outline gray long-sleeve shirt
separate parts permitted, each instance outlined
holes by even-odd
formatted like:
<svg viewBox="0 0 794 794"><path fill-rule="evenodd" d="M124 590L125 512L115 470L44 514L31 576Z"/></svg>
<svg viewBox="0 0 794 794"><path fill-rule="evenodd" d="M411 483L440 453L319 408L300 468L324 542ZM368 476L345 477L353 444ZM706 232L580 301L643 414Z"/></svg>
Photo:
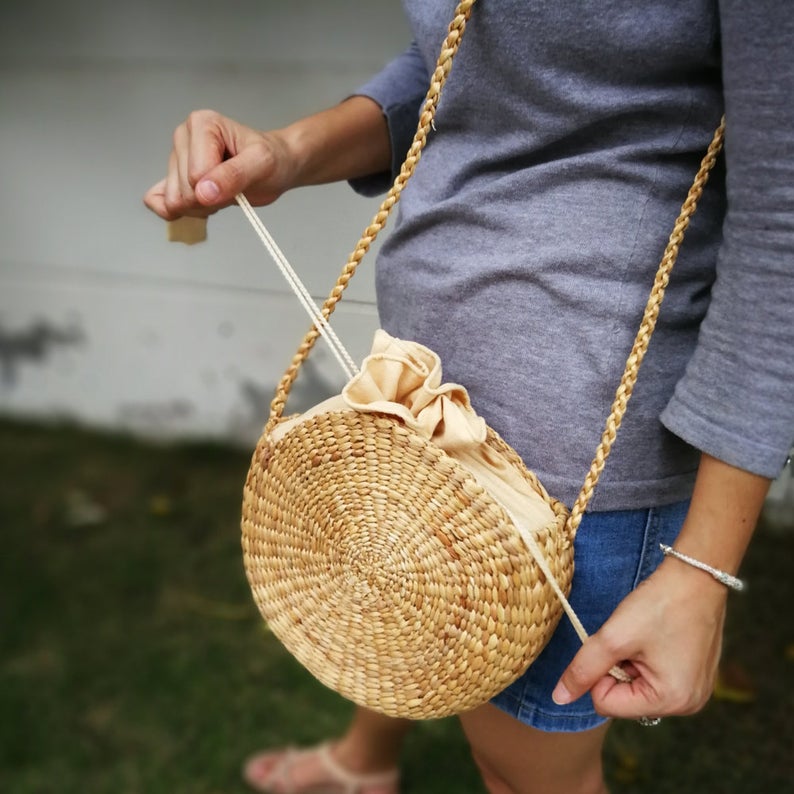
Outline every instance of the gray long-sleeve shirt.
<svg viewBox="0 0 794 794"><path fill-rule="evenodd" d="M637 387L591 506L598 511L657 505L689 496L700 449L737 466L772 478L779 472L794 439L794 16L787 1L692 0L572 2L565 0L479 0L436 114L436 126L414 177L402 197L395 227L381 250L376 268L381 325L393 335L423 342L441 355L445 378L467 386L475 408L514 447L552 493L570 504L578 491L596 447L668 235L712 133L724 110L728 126L725 157L711 180L685 240ZM395 173L411 140L420 106L455 3L439 0L405 0L415 43L358 91L382 106L391 132ZM371 194L387 188L394 172L354 182L355 189Z"/></svg>

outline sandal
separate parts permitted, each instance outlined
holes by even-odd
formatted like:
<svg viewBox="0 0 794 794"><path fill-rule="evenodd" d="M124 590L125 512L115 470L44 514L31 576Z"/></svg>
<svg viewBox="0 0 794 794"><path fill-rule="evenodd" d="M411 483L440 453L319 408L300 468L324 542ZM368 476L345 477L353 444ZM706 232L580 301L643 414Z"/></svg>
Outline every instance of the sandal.
<svg viewBox="0 0 794 794"><path fill-rule="evenodd" d="M399 773L397 769L375 773L354 773L342 767L333 757L330 743L324 743L311 748L300 750L290 747L281 750L269 751L255 755L246 762L243 769L243 778L254 790L266 794L371 794L398 794ZM300 761L309 761L319 768L322 776L314 781L302 784L293 773Z"/></svg>

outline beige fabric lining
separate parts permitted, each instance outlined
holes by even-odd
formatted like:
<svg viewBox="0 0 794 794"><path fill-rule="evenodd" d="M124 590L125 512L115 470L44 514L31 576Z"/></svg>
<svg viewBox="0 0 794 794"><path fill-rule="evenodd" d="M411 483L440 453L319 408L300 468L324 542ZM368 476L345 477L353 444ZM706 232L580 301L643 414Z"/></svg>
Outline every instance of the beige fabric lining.
<svg viewBox="0 0 794 794"><path fill-rule="evenodd" d="M292 428L318 414L349 410L394 416L419 435L437 445L469 471L475 478L509 514L519 517L522 525L530 530L549 525L556 518L551 508L512 465L486 444L486 423L473 409L466 389L461 384L443 383L441 363L437 354L420 344L396 339L381 329L375 335L370 355L362 363L361 371L350 380L341 393L324 401L303 414L281 422L273 429L271 437L274 442L285 436Z"/></svg>

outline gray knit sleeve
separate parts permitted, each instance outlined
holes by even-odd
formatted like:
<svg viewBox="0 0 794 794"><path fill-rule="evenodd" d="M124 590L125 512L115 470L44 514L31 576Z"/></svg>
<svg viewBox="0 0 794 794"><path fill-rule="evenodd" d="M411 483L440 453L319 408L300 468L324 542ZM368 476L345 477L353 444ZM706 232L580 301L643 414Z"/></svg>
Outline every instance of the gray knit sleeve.
<svg viewBox="0 0 794 794"><path fill-rule="evenodd" d="M396 177L415 133L420 110L428 88L429 74L416 44L412 43L403 53L389 63L385 68L353 93L374 99L382 109L387 122L391 145L391 171L351 180L350 184L356 192L366 196L373 196L387 191Z"/></svg>
<svg viewBox="0 0 794 794"><path fill-rule="evenodd" d="M720 0L724 92L727 126L725 152L727 172L728 207L709 310L701 328L698 344L685 372L661 418L666 427L699 449L729 463L764 476L775 477L780 471L794 440L794 59L794 16L788 3L763 0L750 4L737 0Z"/></svg>

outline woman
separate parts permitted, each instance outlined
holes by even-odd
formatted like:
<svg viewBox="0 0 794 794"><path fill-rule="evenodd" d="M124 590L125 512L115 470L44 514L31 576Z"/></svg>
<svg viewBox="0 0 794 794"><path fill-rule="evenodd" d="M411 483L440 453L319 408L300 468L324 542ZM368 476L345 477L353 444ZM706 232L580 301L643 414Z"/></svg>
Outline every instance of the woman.
<svg viewBox="0 0 794 794"><path fill-rule="evenodd" d="M518 452L551 493L570 505L589 466L669 230L720 116L727 113L726 172L714 175L686 238L648 356L620 434L577 538L572 605L593 635L581 648L566 620L524 676L489 703L460 718L489 791L593 794L605 792L600 756L609 718L650 718L695 712L710 695L719 655L727 591L718 574L736 574L772 479L781 470L794 438L792 331L794 228L794 24L784 2L759 1L751 9L735 0L638 3L616 0L595 4L481 0L475 7L436 116L436 128L400 204L396 226L378 256L377 285L381 324L392 335L421 342L440 354L446 379L466 385L475 408ZM264 206L294 187L345 179L367 195L387 189L407 149L452 7L442 0L406 1L414 42L404 53L342 104L277 131L259 132L209 111L196 112L176 131L167 177L148 192L145 203L164 219L213 213L243 191L252 203ZM259 755L246 767L248 781L261 791L306 791L320 783L369 794L397 792L396 761L408 723L359 710L346 736L329 748ZM615 663L630 669L635 681L620 684L607 673ZM687 557L663 556L660 543Z"/></svg>

